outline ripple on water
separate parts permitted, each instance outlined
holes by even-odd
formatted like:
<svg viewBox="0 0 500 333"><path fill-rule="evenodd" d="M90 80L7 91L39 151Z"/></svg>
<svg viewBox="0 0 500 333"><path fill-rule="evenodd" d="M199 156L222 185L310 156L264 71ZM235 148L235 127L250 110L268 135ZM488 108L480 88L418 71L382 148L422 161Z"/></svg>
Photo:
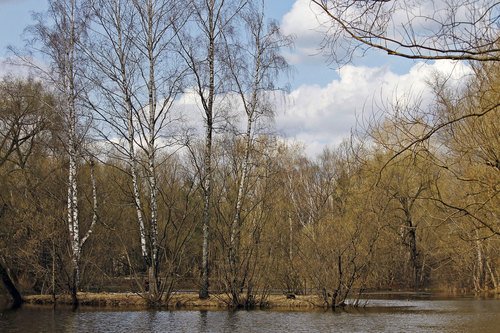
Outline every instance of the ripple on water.
<svg viewBox="0 0 500 333"><path fill-rule="evenodd" d="M0 311L0 333L24 332L198 332L373 332L496 332L500 324L500 300L490 300L456 299L454 300L370 300L366 309L333 312L329 311L295 312L258 311L124 311L83 308L74 312L64 308L56 309L37 307L26 307L18 311Z"/></svg>

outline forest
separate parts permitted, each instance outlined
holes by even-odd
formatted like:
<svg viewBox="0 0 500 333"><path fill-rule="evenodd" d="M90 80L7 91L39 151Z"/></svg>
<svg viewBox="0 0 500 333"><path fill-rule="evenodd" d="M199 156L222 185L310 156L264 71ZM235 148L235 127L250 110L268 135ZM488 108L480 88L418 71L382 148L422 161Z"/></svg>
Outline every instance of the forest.
<svg viewBox="0 0 500 333"><path fill-rule="evenodd" d="M376 48L396 57L429 60L445 59L464 62L472 69L459 88L440 75L428 79L433 95L430 107L410 98L366 107L374 110L339 146L327 148L317 157L308 156L303 145L287 142L273 130L273 116L287 86L282 83L291 69L282 52L293 45L293 36L282 35L278 24L265 17L264 1L224 0L199 1L145 0L49 0L49 11L35 16L33 25L27 28L27 49L11 51L16 62L30 68L30 76L4 76L0 83L0 262L1 290L20 303L24 294L69 294L78 305L78 291L134 291L154 306L163 305L177 290L194 290L204 299L214 293L227 295L232 307L261 307L271 293L319 295L328 307L341 306L346 300L374 290L437 290L455 293L499 292L500 254L500 64L498 4L487 8L479 1L466 4L477 7L468 19L477 27L471 30L446 15L433 18L441 24L430 39L420 35L429 31L412 26L419 20L408 19L400 30L393 30L387 17L400 11L411 13L410 1L400 8L395 1L312 1L338 32L326 35L321 48L335 62L347 61L365 48ZM340 42L354 51L335 53ZM179 100L192 99L192 110Z"/></svg>

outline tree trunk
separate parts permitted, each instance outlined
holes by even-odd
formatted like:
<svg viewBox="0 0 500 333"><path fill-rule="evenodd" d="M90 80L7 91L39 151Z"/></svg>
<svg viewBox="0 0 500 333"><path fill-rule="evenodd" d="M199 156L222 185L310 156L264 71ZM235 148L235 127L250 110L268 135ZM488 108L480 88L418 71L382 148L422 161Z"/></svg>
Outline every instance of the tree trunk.
<svg viewBox="0 0 500 333"><path fill-rule="evenodd" d="M420 288L420 279L422 267L420 260L420 254L418 250L417 239L417 228L414 224L411 211L414 200L410 202L410 199L404 197L399 199L403 209L405 216L405 221L406 237L408 237L408 240L406 244L408 246L410 257L410 262L412 270L413 286L415 291Z"/></svg>
<svg viewBox="0 0 500 333"><path fill-rule="evenodd" d="M74 307L78 306L77 292L79 288L80 276L80 255L81 249L79 223L78 194L77 174L79 149L78 149L77 126L78 121L76 105L77 96L75 82L75 73L76 33L75 29L76 2L72 0L70 4L70 18L69 35L66 58L66 62L64 65L67 94L68 112L67 118L68 120L68 155L69 159L68 182L68 192L67 205L68 225L70 238L72 269L72 280L70 284L72 303Z"/></svg>
<svg viewBox="0 0 500 333"><path fill-rule="evenodd" d="M74 264L72 277L73 279L70 290L71 298L72 302L71 302L73 309L75 309L79 306L79 302L77 294L79 285L79 267L77 262L76 264Z"/></svg>
<svg viewBox="0 0 500 333"><path fill-rule="evenodd" d="M214 10L215 2L211 0L208 4L208 25L209 29L208 33L209 43L208 52L209 74L209 88L207 101L204 105L206 120L206 131L204 161L204 197L203 220L203 233L202 256L202 274L199 295L200 299L205 299L209 297L209 263L208 252L210 229L210 207L211 197L212 165L212 145L213 123L213 106L215 94L215 29ZM199 94L203 94L201 90ZM204 102L206 100L202 98Z"/></svg>
<svg viewBox="0 0 500 333"><path fill-rule="evenodd" d="M420 286L420 281L421 269L419 259L419 255L417 247L416 232L415 227L411 226L413 227L410 227L409 236L410 240L409 241L410 252L411 262L413 270L413 278L414 290L418 290Z"/></svg>
<svg viewBox="0 0 500 333"><path fill-rule="evenodd" d="M241 215L243 204L244 195L249 169L249 165L250 151L252 143L251 141L253 118L252 119L253 111L248 116L247 129L245 136L245 147L244 158L242 162L242 169L239 181L238 191L234 217L231 226L230 244L229 253L229 265L231 276L231 293L234 306L239 306L240 304L239 296L241 288L243 288L243 282L240 278L240 273L239 269L240 263L239 253L241 233L242 224ZM247 275L245 271L243 275Z"/></svg>
<svg viewBox="0 0 500 333"><path fill-rule="evenodd" d="M202 256L202 274L199 295L200 299L205 299L209 297L209 260L208 256L210 215L211 179L211 160L212 138L212 125L208 124L206 131L206 142L204 162L205 168L204 191L203 225L203 233Z"/></svg>
<svg viewBox="0 0 500 333"><path fill-rule="evenodd" d="M484 256L483 254L481 241L479 239L475 241L476 253L476 259L477 257L476 268L474 274L474 281L475 291L478 292L485 290L486 288L485 280L486 276L486 271L484 261ZM479 237L479 234L476 229L476 236Z"/></svg>
<svg viewBox="0 0 500 333"><path fill-rule="evenodd" d="M157 91L155 75L154 35L153 16L155 15L153 5L153 1L149 0L147 4L147 47L149 67L149 77L147 85L148 91L148 102L149 118L147 122L147 146L148 168L149 201L150 211L150 227L149 231L151 252L150 250L150 260L148 269L150 292L151 300L158 301L162 296L158 294L159 290L158 267L159 261L158 253L159 249L158 238L158 203L157 198L158 194L158 190L156 170L156 134L157 128L156 124L157 112Z"/></svg>
<svg viewBox="0 0 500 333"><path fill-rule="evenodd" d="M2 259L0 262L0 276L5 287L7 291L12 299L11 308L18 308L22 305L23 301L22 297L20 293L13 282L4 264Z"/></svg>

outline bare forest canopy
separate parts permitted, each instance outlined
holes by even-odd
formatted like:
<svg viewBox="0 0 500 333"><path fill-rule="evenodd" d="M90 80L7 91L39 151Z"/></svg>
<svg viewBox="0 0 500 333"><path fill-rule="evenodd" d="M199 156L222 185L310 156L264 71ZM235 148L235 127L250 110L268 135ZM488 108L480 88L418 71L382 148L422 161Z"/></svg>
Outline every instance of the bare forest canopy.
<svg viewBox="0 0 500 333"><path fill-rule="evenodd" d="M386 105L379 116L368 120L350 139L312 159L300 147L285 142L270 131L277 93L282 90L275 79L289 69L281 50L292 45L292 38L282 35L277 24L266 19L262 1L82 0L50 0L49 12L35 16L27 51L14 51L18 60L33 69L36 79L5 77L0 83L0 276L6 289L18 304L20 293L69 294L78 305L78 291L136 291L152 305L166 304L176 289L195 289L203 299L215 292L228 294L228 305L234 307L265 305L270 292L318 294L330 308L345 304L346 299L372 289L433 289L481 292L499 290L500 248L500 80L498 3L475 1L450 1L445 4L480 4L459 21L443 12L427 18L434 22L428 29L417 30L417 17L400 15L402 10L410 14L418 2L384 1L310 1L324 13L317 17L330 27L325 35L324 51L334 56L341 46L378 48L403 57L468 61L473 73L458 91L439 75L429 81L435 96L429 108L402 100ZM186 115L175 101L188 90L194 98L202 126L193 129L183 125ZM434 40L419 34L433 32ZM44 66L31 60L44 58ZM396 16L401 25L392 25Z"/></svg>

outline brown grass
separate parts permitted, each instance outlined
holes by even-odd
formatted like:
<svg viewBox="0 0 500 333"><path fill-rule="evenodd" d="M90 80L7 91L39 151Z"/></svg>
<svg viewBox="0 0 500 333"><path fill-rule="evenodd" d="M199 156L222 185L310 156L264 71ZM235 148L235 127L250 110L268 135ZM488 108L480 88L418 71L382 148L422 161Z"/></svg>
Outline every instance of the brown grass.
<svg viewBox="0 0 500 333"><path fill-rule="evenodd" d="M82 292L77 294L81 305L86 306L109 307L133 307L146 308L148 304L146 299L135 293L92 293ZM203 309L212 310L227 309L229 302L228 296L223 294L213 294L207 299L203 300L199 299L197 293L174 293L171 298L166 307L170 308L189 309ZM270 295L267 299L266 307L279 310L308 310L322 308L322 301L316 296L298 296L294 299L287 299L285 295ZM49 305L54 303L51 295L31 295L24 298L27 304ZM67 305L71 304L71 297L68 295L58 295L55 303Z"/></svg>

